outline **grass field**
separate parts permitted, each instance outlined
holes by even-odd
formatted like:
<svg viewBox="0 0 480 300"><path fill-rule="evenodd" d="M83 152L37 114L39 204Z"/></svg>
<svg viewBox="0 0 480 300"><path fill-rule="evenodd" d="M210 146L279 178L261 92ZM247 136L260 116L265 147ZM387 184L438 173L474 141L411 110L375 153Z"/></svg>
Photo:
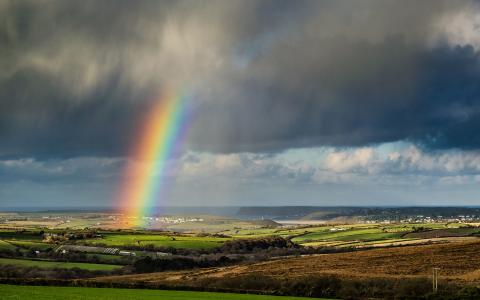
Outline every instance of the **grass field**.
<svg viewBox="0 0 480 300"><path fill-rule="evenodd" d="M316 241L321 240L326 241L330 240L341 241L371 241L385 239L390 239L397 238L401 237L402 233L398 232L385 232L380 228L368 228L364 229L350 229L342 231L337 231L333 232L329 230L326 230L315 232L310 233L296 237L292 240L295 242Z"/></svg>
<svg viewBox="0 0 480 300"><path fill-rule="evenodd" d="M9 240L30 241L41 241L44 237L37 232L28 232L30 231L24 232L19 232L8 230L0 230L0 239L3 240Z"/></svg>
<svg viewBox="0 0 480 300"><path fill-rule="evenodd" d="M333 236L336 234L345 231L332 231L329 229L336 228L343 229L346 231L369 230L373 230L373 233L383 229L387 232L394 233L405 232L412 231L414 227L422 227L432 229L442 229L447 228L446 223L431 223L427 224L419 223L417 224L361 224L335 225L305 226L286 228L271 228L249 229L224 230L222 233L238 238L249 237L266 236L270 235L287 236L302 236L306 234L312 234L317 233L328 234ZM459 224L449 224L448 228L455 228L459 227Z"/></svg>
<svg viewBox="0 0 480 300"><path fill-rule="evenodd" d="M117 246L119 247L128 245L139 246L153 245L157 247L189 248L190 249L206 249L221 246L228 238L203 237L187 236L173 236L144 234L107 234L101 239L94 239L86 240L87 243L93 245L104 244L108 246Z"/></svg>
<svg viewBox="0 0 480 300"><path fill-rule="evenodd" d="M14 246L27 249L44 251L48 249L53 247L54 245L46 243L37 242L27 241L18 241L13 240L9 241L4 241L9 243L13 246Z"/></svg>
<svg viewBox="0 0 480 300"><path fill-rule="evenodd" d="M259 238L269 236L280 236L286 238L292 238L292 241L301 245L342 247L349 246L364 246L374 242L418 239L434 237L463 236L480 232L480 228L467 228L465 224L453 223L443 223L387 224L366 224L324 225L270 228L264 227L249 228L231 227L236 223L228 224L227 229L216 231L232 238L224 238L208 236L204 237L193 235L174 235L161 233L155 234L148 232L125 232L121 233L105 231L99 233L104 237L81 241L89 245L96 246L104 245L108 247L140 246L144 247L150 245L157 247L170 247L180 249L209 249L221 246L226 240L241 238ZM42 237L39 229L27 231L17 231L16 230L0 230L0 250L36 250L45 251L53 246L42 242ZM415 227L425 229L419 232L414 232ZM221 224L217 224L218 229L221 229Z"/></svg>
<svg viewBox="0 0 480 300"><path fill-rule="evenodd" d="M17 300L25 299L36 300L54 300L58 299L81 300L138 300L158 299L187 300L202 300L206 299L229 300L293 300L310 299L312 298L289 297L270 296L260 295L234 294L202 292L180 291L149 290L100 288L62 287L30 286L26 287L24 286L0 285L0 294L3 300Z"/></svg>
<svg viewBox="0 0 480 300"><path fill-rule="evenodd" d="M0 250L8 250L13 251L18 247L16 247L8 242L0 240Z"/></svg>
<svg viewBox="0 0 480 300"><path fill-rule="evenodd" d="M431 234L441 230L449 233L442 236L455 236L455 232L478 232L480 229L459 228L459 224L453 224L431 223L429 224L416 224L380 225L380 224L352 226L348 225L313 228L305 228L307 233L297 235L291 240L297 243L312 246L331 246L350 245L354 246L371 244L373 242L388 241L409 240L422 237L421 235L417 236L411 233L415 228L421 227L431 229ZM338 230L330 230L335 227Z"/></svg>
<svg viewBox="0 0 480 300"><path fill-rule="evenodd" d="M93 271L109 271L122 267L117 265L100 264L84 263L62 262L35 260L18 259L0 258L0 265L15 265L31 267L52 268L62 268L66 269L73 268L78 268Z"/></svg>
<svg viewBox="0 0 480 300"><path fill-rule="evenodd" d="M288 237L306 234L311 232L322 231L328 230L331 227L323 226L321 227L298 228L274 229L270 228L254 229L250 229L236 230L225 232L225 234L230 235L236 238L247 238L268 236L275 235L275 236Z"/></svg>

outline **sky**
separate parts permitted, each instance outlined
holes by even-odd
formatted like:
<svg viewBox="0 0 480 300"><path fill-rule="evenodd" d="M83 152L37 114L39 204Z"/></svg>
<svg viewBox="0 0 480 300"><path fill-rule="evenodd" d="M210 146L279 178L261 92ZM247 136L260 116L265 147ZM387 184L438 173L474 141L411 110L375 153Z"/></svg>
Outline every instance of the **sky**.
<svg viewBox="0 0 480 300"><path fill-rule="evenodd" d="M480 1L420 1L358 0L307 1L257 0L205 1L84 1L2 0L0 4L0 207L64 207L116 206L126 167L138 163L131 154L145 115L158 93L171 85L189 95L189 107L193 113L179 152L168 160L171 172L163 180L169 192L157 201L159 205L187 206L220 205L389 205L480 205Z"/></svg>

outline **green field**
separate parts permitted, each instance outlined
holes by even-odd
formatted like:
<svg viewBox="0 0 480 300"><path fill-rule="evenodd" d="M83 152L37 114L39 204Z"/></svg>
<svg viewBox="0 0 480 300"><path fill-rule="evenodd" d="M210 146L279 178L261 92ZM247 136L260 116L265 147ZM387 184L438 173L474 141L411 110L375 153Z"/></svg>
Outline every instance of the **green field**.
<svg viewBox="0 0 480 300"><path fill-rule="evenodd" d="M402 233L388 232L384 232L379 228L370 228L368 229L354 229L342 231L331 232L330 230L310 233L297 237L292 240L295 242L303 242L307 240L313 241L314 240L325 240L348 241L369 241L386 239L399 238L401 237Z"/></svg>
<svg viewBox="0 0 480 300"><path fill-rule="evenodd" d="M0 239L3 240L8 240L29 241L36 241L40 242L43 238L43 236L38 232L27 231L23 232L18 232L10 230L0 230Z"/></svg>
<svg viewBox="0 0 480 300"><path fill-rule="evenodd" d="M257 237L272 236L272 235L284 237L288 237L301 235L316 231L322 231L326 230L331 227L324 226L319 227L297 228L283 229L279 228L275 229L269 228L253 229L237 230L225 232L225 234L230 235L236 238L248 238Z"/></svg>
<svg viewBox="0 0 480 300"><path fill-rule="evenodd" d="M63 262L48 261L36 260L18 259L0 258L0 265L16 265L30 267L53 268L62 268L66 269L73 268L78 268L93 271L109 271L122 267L117 265L99 264L85 263Z"/></svg>
<svg viewBox="0 0 480 300"><path fill-rule="evenodd" d="M4 242L9 242L12 246L16 246L16 247L28 249L33 250L37 250L44 251L48 249L50 249L55 246L54 245L46 243L27 241L8 240Z"/></svg>
<svg viewBox="0 0 480 300"><path fill-rule="evenodd" d="M0 241L0 250L7 250L14 251L17 247L8 242L1 240Z"/></svg>
<svg viewBox="0 0 480 300"><path fill-rule="evenodd" d="M210 236L182 235L167 233L154 233L146 231L138 231L116 232L108 231L98 232L103 237L83 240L78 243L94 246L119 247L132 246L144 247L151 245L157 247L184 249L209 249L221 246L227 240L242 238L260 238L270 236L278 236L286 238L291 238L293 242L303 245L314 246L327 246L338 247L367 245L378 241L409 240L428 236L435 236L435 232L426 232L425 229L444 231L445 236L470 233L478 233L480 229L476 228L460 228L468 225L456 223L442 223L386 224L356 224L334 225L328 224L309 226L273 227L253 227L244 222L228 223L225 230L220 230L223 223L212 225L218 228L216 232L228 236L224 238ZM31 250L46 251L54 245L41 242L41 231L37 229L28 231L0 230L0 250L12 250L19 249L24 252ZM414 233L414 229L423 228L419 233ZM108 263L108 257L104 260Z"/></svg>
<svg viewBox="0 0 480 300"><path fill-rule="evenodd" d="M17 300L25 299L36 300L62 300L66 299L73 300L139 300L147 299L182 300L202 300L206 299L227 300L293 300L310 299L312 298L294 297L287 297L241 294L216 293L204 292L178 291L150 290L126 289L100 288L64 287L36 286L24 286L0 285L0 294L3 300Z"/></svg>
<svg viewBox="0 0 480 300"><path fill-rule="evenodd" d="M131 246L142 246L153 245L157 247L166 247L196 249L203 249L214 248L222 245L226 241L230 239L226 238L204 237L186 236L171 236L163 235L141 234L106 234L100 239L94 239L86 240L86 244L95 245L103 244L109 246L115 246L120 247L128 245Z"/></svg>
<svg viewBox="0 0 480 300"><path fill-rule="evenodd" d="M413 231L416 228L421 227L436 230L443 230L447 229L452 232L459 231L465 232L466 228L459 228L460 224L451 224L431 223L429 224L391 224L382 225L378 224L368 225L359 225L353 226L349 225L335 226L327 226L315 228L307 228L303 229L306 233L297 235L291 240L297 243L313 246L332 246L347 245L356 246L378 241L388 241L411 240L413 237L403 235ZM472 232L478 231L478 229L471 229ZM338 230L330 230L335 227Z"/></svg>

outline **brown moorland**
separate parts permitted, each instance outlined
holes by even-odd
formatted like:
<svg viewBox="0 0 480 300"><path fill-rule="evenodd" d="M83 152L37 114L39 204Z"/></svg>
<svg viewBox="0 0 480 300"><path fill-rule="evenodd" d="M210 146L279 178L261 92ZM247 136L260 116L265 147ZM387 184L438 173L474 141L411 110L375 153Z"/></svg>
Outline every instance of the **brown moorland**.
<svg viewBox="0 0 480 300"><path fill-rule="evenodd" d="M293 279L306 276L327 276L332 275L336 277L358 279L381 278L424 278L430 275L433 267L440 267L440 276L447 280L462 281L480 281L480 239L474 238L452 238L451 242L439 244L407 246L390 248L383 248L343 253L313 255L275 259L264 262L225 267L132 275L105 277L94 279L99 282L121 282L155 284L177 286L188 286L195 287L207 280L223 279L227 278L233 280L244 276L260 274L273 279Z"/></svg>

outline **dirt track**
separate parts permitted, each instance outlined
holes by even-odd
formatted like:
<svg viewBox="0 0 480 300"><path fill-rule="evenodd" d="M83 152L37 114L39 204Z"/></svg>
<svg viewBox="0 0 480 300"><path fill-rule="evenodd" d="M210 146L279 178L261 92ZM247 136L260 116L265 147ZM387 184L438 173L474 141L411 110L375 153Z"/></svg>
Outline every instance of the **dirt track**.
<svg viewBox="0 0 480 300"><path fill-rule="evenodd" d="M98 278L97 281L108 281L119 282L126 281L133 282L137 281L157 283L190 285L194 285L197 280L209 278L233 278L254 273L279 278L294 277L308 275L322 275L333 274L343 277L370 278L379 277L385 278L406 277L420 277L429 276L433 267L441 268L440 275L444 278L459 280L480 281L480 239L460 239L453 242L442 244L409 246L393 248L384 248L345 253L314 255L295 258L287 258L246 265L187 271L168 272Z"/></svg>

